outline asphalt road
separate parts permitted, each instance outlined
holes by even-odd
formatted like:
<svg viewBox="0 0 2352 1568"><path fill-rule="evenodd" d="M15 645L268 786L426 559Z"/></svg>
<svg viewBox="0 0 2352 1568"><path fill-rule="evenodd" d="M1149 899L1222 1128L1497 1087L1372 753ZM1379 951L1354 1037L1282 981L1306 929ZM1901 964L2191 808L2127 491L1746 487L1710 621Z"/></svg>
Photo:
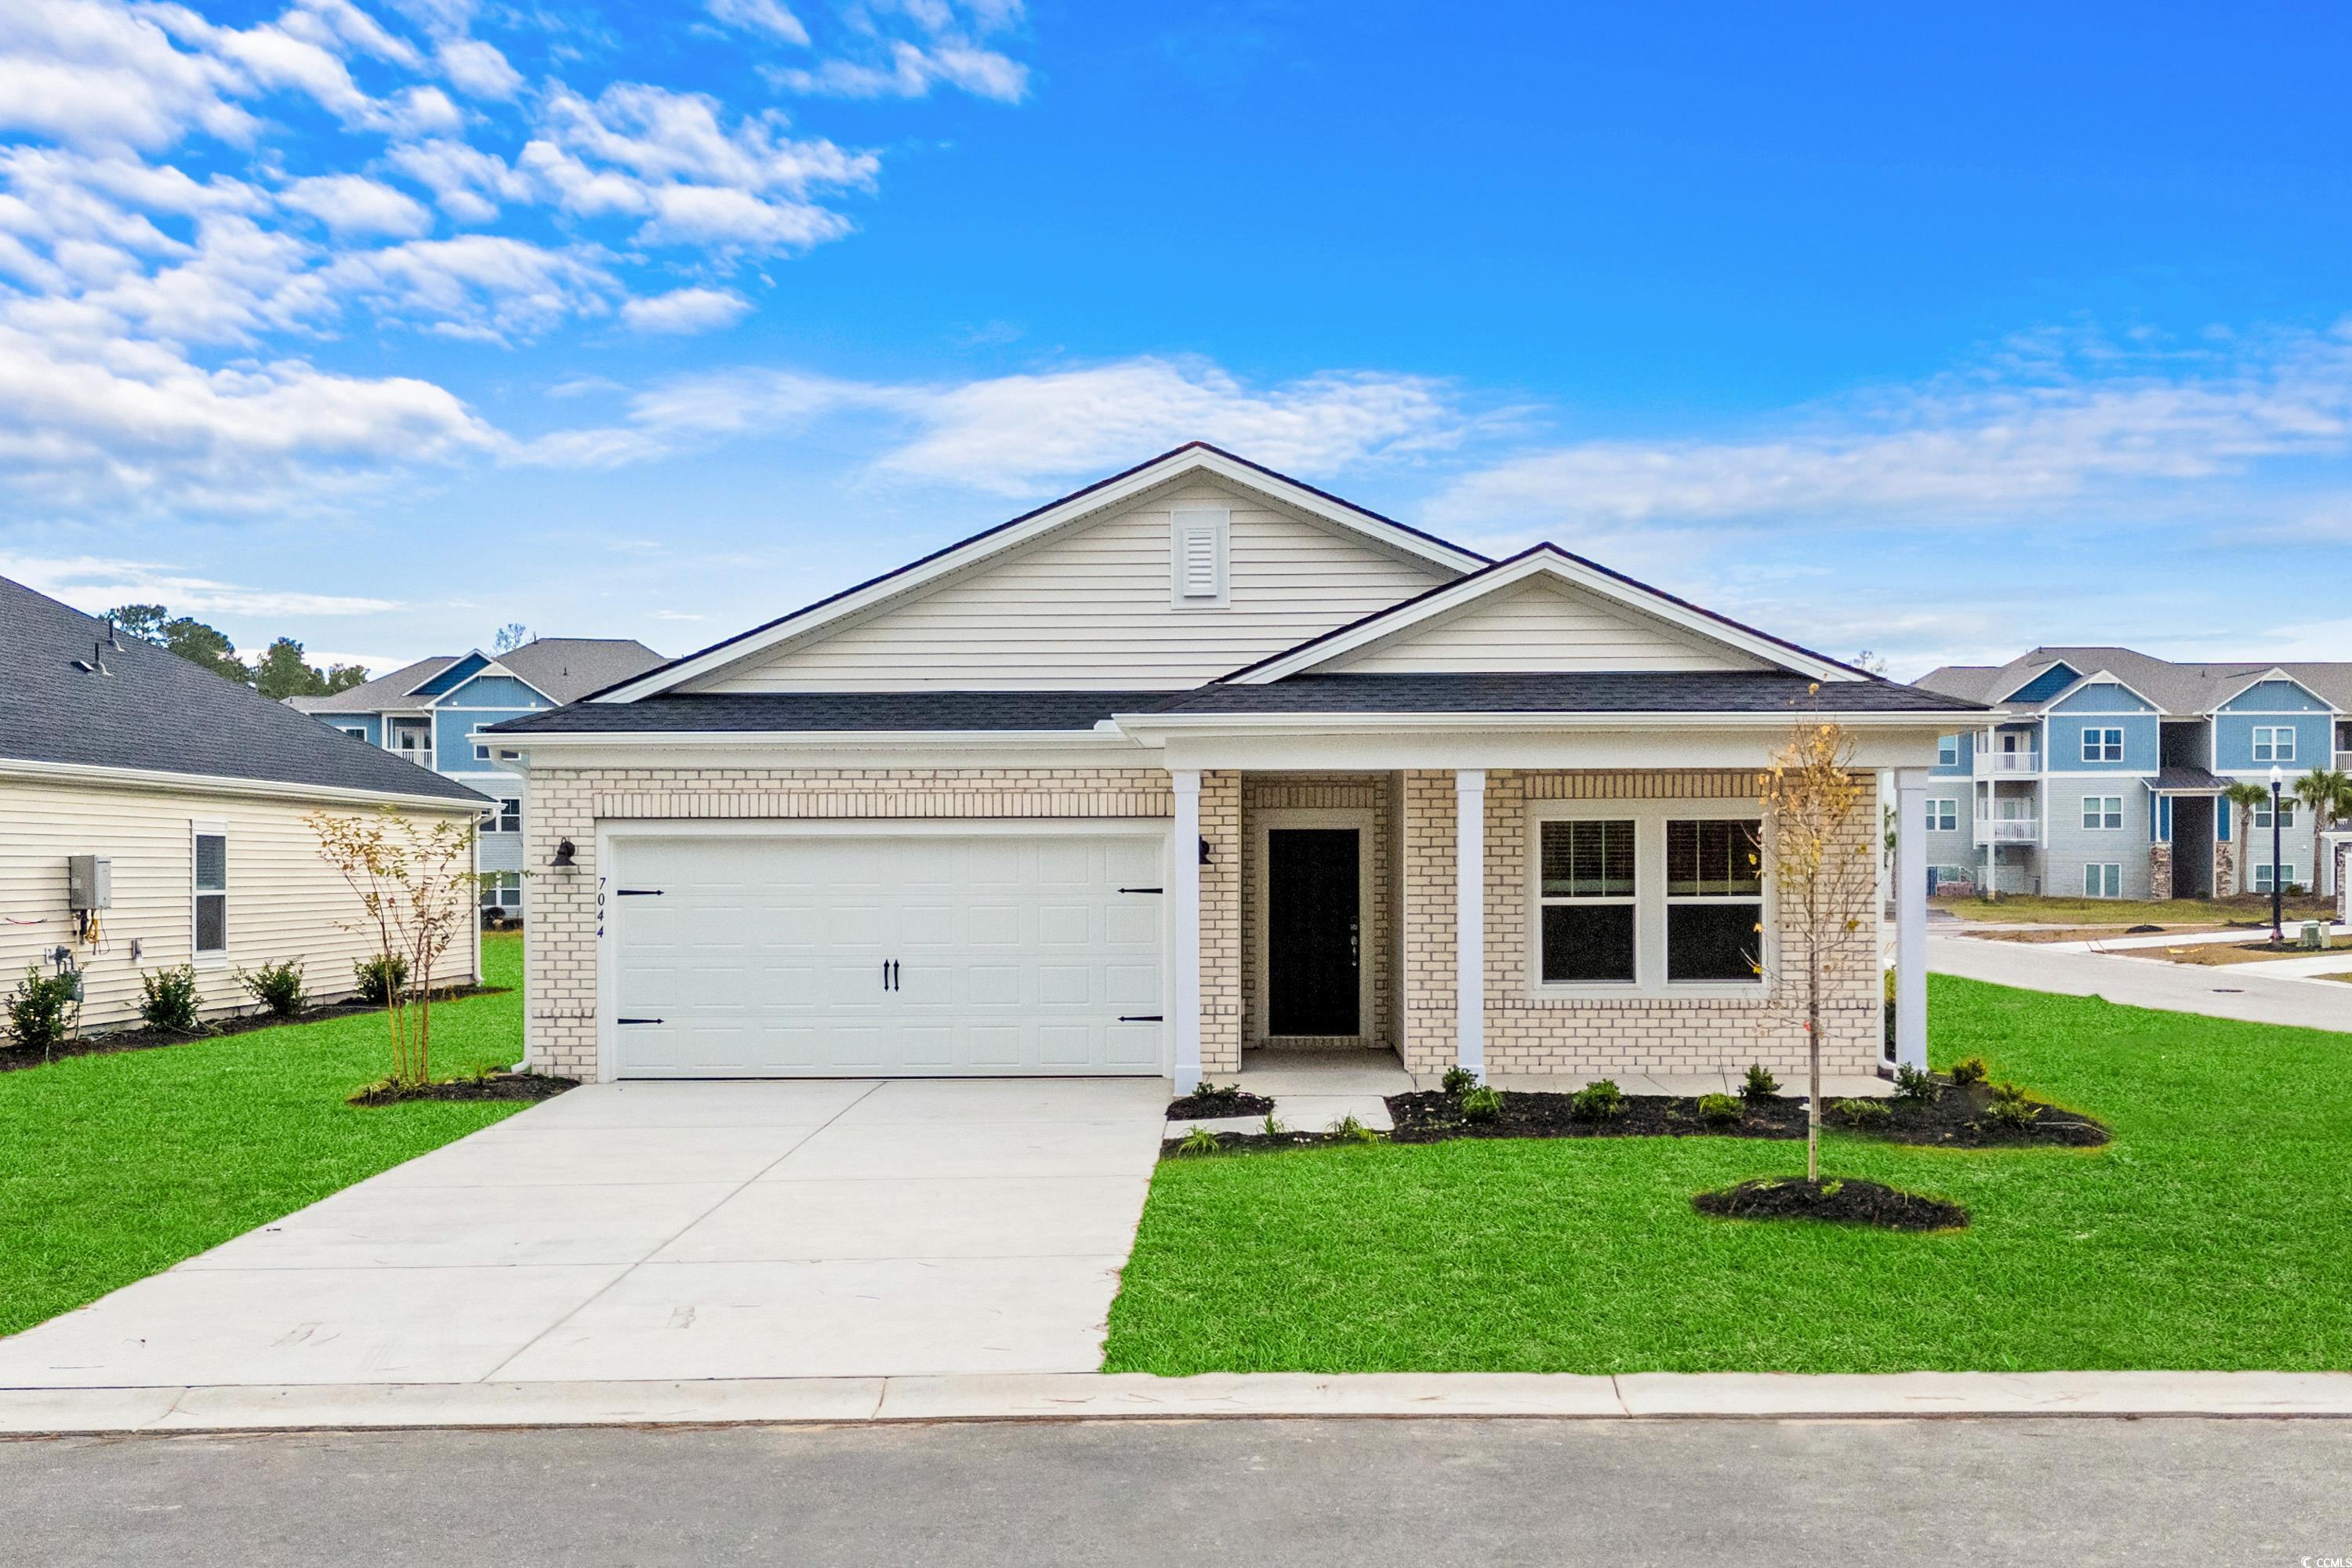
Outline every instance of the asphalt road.
<svg viewBox="0 0 2352 1568"><path fill-rule="evenodd" d="M1930 971L2030 989L2076 995L2097 995L2118 1005L2201 1014L2252 1022L2352 1031L2352 984L2262 976L2247 973L2249 966L2197 966L2104 953L2055 952L2036 944L1940 935L1931 932L1927 952Z"/></svg>
<svg viewBox="0 0 2352 1568"><path fill-rule="evenodd" d="M1699 1564L2307 1563L2352 1561L2352 1421L2109 1419L1972 1422L1204 1421L689 1430L595 1429L56 1439L0 1443L0 1561L26 1563L568 1565L639 1563L1192 1565Z"/></svg>

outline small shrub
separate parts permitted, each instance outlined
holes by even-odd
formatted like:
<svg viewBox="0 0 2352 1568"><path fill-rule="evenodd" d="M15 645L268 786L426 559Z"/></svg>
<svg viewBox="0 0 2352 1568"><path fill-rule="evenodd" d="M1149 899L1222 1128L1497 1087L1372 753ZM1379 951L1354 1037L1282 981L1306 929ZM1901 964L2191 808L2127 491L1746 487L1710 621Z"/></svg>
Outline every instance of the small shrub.
<svg viewBox="0 0 2352 1568"><path fill-rule="evenodd" d="M1380 1135L1350 1112L1328 1125L1327 1132L1336 1142L1364 1143L1378 1142Z"/></svg>
<svg viewBox="0 0 2352 1568"><path fill-rule="evenodd" d="M78 1012L80 989L79 973L70 971L45 977L37 965L29 966L7 1004L8 1034L13 1044L21 1049L39 1049L45 1057L69 1036Z"/></svg>
<svg viewBox="0 0 2352 1568"><path fill-rule="evenodd" d="M1465 1119L1472 1123L1491 1123L1499 1119L1505 1104L1504 1093L1491 1087L1475 1085L1459 1097L1459 1108Z"/></svg>
<svg viewBox="0 0 2352 1568"><path fill-rule="evenodd" d="M1951 1081L1957 1086L1966 1086L1985 1081L1990 1071L1982 1057L1971 1056L1956 1062L1950 1070Z"/></svg>
<svg viewBox="0 0 2352 1568"><path fill-rule="evenodd" d="M1442 1091L1448 1096L1458 1100L1466 1093L1479 1086L1479 1076L1474 1071L1457 1065L1447 1068L1442 1079Z"/></svg>
<svg viewBox="0 0 2352 1568"><path fill-rule="evenodd" d="M299 958L265 964L254 972L238 972L239 985L275 1017L291 1017L299 1012L307 999L302 962Z"/></svg>
<svg viewBox="0 0 2352 1568"><path fill-rule="evenodd" d="M1696 1108L1701 1121L1709 1126L1721 1127L1735 1125L1743 1120L1744 1109L1741 1100L1734 1095L1724 1093L1709 1093L1697 1098Z"/></svg>
<svg viewBox="0 0 2352 1568"><path fill-rule="evenodd" d="M1739 1091L1742 1098L1752 1102L1775 1097L1779 1092L1780 1086L1776 1077L1760 1064L1750 1064Z"/></svg>
<svg viewBox="0 0 2352 1568"><path fill-rule="evenodd" d="M198 1029L198 979L193 964L184 964L142 974L142 999L140 1005L141 1019L152 1028L179 1033L194 1033Z"/></svg>
<svg viewBox="0 0 2352 1568"><path fill-rule="evenodd" d="M1195 1126L1178 1143L1178 1153L1187 1155L1214 1154L1221 1151L1222 1145L1215 1133L1203 1127Z"/></svg>
<svg viewBox="0 0 2352 1568"><path fill-rule="evenodd" d="M405 959L398 953L379 953L364 959L355 960L353 965L357 996L360 1001L370 1005L389 1005L395 992L404 990L408 981L408 966Z"/></svg>
<svg viewBox="0 0 2352 1568"><path fill-rule="evenodd" d="M1989 1119L2000 1125L2015 1128L2029 1126L2039 1115L2039 1108L2029 1101L2022 1088L2014 1082L2004 1082L1993 1086L1986 1114Z"/></svg>
<svg viewBox="0 0 2352 1568"><path fill-rule="evenodd" d="M1930 1071L1906 1063L1897 1067L1895 1077L1898 1097L1923 1103L1932 1103L1940 1096L1941 1086Z"/></svg>
<svg viewBox="0 0 2352 1568"><path fill-rule="evenodd" d="M1832 1102L1831 1109L1853 1123L1864 1125L1884 1123L1889 1120L1891 1113L1885 1101L1868 1099L1843 1099Z"/></svg>
<svg viewBox="0 0 2352 1568"><path fill-rule="evenodd" d="M1601 1121L1621 1114L1625 1108L1625 1096L1613 1079L1602 1079L1579 1090L1571 1098L1571 1113L1580 1120Z"/></svg>
<svg viewBox="0 0 2352 1568"><path fill-rule="evenodd" d="M1269 1112L1265 1117L1261 1126L1262 1134L1271 1138L1287 1135L1288 1128L1273 1114Z"/></svg>

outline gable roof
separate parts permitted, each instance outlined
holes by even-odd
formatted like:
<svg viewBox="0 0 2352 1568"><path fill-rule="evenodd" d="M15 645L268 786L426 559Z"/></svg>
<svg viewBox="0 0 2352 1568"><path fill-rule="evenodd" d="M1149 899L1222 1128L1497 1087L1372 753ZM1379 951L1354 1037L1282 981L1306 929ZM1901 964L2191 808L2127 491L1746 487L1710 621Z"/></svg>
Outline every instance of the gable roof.
<svg viewBox="0 0 2352 1568"><path fill-rule="evenodd" d="M2041 668L2062 661L2082 671L2107 674L2156 705L2165 714L2185 717L2209 715L2236 693L2273 671L2284 674L2343 712L2352 712L2352 662L2280 662L2266 660L2176 662L2113 646L2040 647L2002 666L1946 666L1931 671L1914 684L1949 695L1994 703L2011 711L2039 712L2047 703L2000 703L1997 694L2013 691Z"/></svg>
<svg viewBox="0 0 2352 1568"><path fill-rule="evenodd" d="M1327 523L1355 532L1397 552L1461 573L1487 565L1490 559L1206 443L1192 442L767 623L590 695L596 701L623 702L661 693L899 595L903 595L1172 481L1202 473L1270 497Z"/></svg>
<svg viewBox="0 0 2352 1568"><path fill-rule="evenodd" d="M330 696L289 698L286 703L302 712L316 715L344 715L428 709L442 693L425 691L461 665L478 663L478 668L455 679L452 689L477 674L503 672L515 676L559 705L579 700L598 689L660 666L663 657L635 639L551 637L536 639L494 658L475 650L457 656L436 656L414 662L376 679Z"/></svg>
<svg viewBox="0 0 2352 1568"><path fill-rule="evenodd" d="M14 581L0 580L0 772L8 759L53 766L102 768L474 803L484 797L453 781L320 722L158 647L129 637L107 647L108 625ZM94 656L107 674L76 667Z"/></svg>
<svg viewBox="0 0 2352 1568"><path fill-rule="evenodd" d="M1861 670L1747 626L1544 542L1400 604L1361 618L1223 678L1226 682L1247 685L1270 683L1310 670L1347 653L1535 579L1547 578L1785 669L1822 680L1868 680L1876 679Z"/></svg>
<svg viewBox="0 0 2352 1568"><path fill-rule="evenodd" d="M409 694L456 662L460 656L436 656L412 662L386 675L338 693L316 697L290 697L284 701L299 712L317 714L362 714L393 709L427 706L412 699Z"/></svg>

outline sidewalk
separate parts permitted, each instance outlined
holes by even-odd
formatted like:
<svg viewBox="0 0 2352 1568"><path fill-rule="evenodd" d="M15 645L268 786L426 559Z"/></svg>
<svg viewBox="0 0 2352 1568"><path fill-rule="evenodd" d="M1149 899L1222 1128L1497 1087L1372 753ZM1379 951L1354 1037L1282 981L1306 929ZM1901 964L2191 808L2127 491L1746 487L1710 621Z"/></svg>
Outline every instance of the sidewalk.
<svg viewBox="0 0 2352 1568"><path fill-rule="evenodd" d="M2052 951L2049 945L1988 942L1938 933L1927 941L1930 971L2030 990L2081 996L2095 995L2119 1005L2199 1014L2254 1023L2352 1031L2352 985L2305 978L2264 976L2252 964L2210 967L2168 963L2116 953Z"/></svg>
<svg viewBox="0 0 2352 1568"><path fill-rule="evenodd" d="M1182 1419L1244 1417L1703 1419L2150 1416L2352 1418L2352 1373L2055 1372L2026 1373L1768 1374L1211 1374L1184 1378L1094 1373L526 1384L425 1384L0 1390L0 1436L275 1430L928 1422L964 1420Z"/></svg>

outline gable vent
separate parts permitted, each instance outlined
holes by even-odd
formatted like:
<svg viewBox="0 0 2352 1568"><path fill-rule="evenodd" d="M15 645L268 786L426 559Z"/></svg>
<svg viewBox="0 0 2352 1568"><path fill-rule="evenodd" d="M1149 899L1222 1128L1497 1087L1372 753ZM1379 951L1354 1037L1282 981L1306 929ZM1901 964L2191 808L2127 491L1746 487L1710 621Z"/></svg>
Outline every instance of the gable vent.
<svg viewBox="0 0 2352 1568"><path fill-rule="evenodd" d="M1177 509L1171 517L1171 602L1179 607L1218 607L1228 604L1228 544L1230 512L1225 509Z"/></svg>

